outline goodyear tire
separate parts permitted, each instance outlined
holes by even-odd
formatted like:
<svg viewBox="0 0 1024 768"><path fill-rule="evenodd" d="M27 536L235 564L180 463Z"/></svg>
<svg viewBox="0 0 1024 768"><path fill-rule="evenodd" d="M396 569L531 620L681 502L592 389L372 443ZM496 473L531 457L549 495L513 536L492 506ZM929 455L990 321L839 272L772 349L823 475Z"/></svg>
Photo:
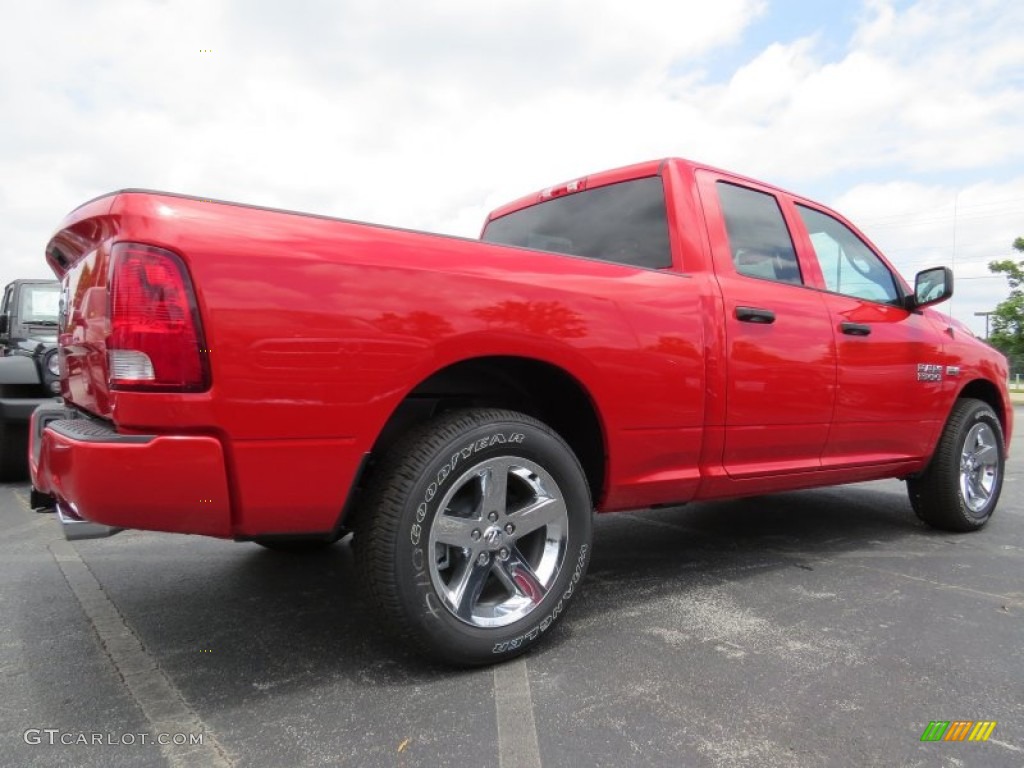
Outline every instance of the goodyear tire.
<svg viewBox="0 0 1024 768"><path fill-rule="evenodd" d="M461 666L483 665L507 659L522 653L545 637L565 612L588 566L591 544L592 503L584 473L568 445L543 423L513 410L469 409L448 412L409 433L382 457L368 487L355 538L357 562L371 602L388 625L411 646L437 660Z"/></svg>
<svg viewBox="0 0 1024 768"><path fill-rule="evenodd" d="M1001 490L1004 472L1005 446L1001 424L996 414L986 402L964 397L956 402L931 462L923 474L907 481L911 504L918 517L931 526L948 531L967 532L979 529L987 523L995 509Z"/></svg>

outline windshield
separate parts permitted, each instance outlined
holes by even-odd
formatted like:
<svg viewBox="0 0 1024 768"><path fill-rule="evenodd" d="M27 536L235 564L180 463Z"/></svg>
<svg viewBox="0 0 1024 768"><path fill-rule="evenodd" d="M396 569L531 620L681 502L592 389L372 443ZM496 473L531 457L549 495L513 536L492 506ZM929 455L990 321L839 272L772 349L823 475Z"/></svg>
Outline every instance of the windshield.
<svg viewBox="0 0 1024 768"><path fill-rule="evenodd" d="M27 284L22 287L19 312L21 322L31 324L56 324L58 320L60 289L59 284Z"/></svg>

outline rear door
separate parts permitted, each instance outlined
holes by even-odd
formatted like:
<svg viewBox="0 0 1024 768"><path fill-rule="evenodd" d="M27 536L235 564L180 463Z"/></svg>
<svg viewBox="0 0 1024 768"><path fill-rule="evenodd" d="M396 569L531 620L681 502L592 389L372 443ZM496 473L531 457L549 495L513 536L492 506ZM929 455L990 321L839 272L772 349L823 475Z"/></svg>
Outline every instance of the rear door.
<svg viewBox="0 0 1024 768"><path fill-rule="evenodd" d="M819 469L833 411L835 393L836 355L829 311L820 292L807 284L791 235L792 224L772 189L710 171L698 171L698 184L707 222L715 272L724 299L727 370L727 398L723 464L728 476L738 479L776 473Z"/></svg>

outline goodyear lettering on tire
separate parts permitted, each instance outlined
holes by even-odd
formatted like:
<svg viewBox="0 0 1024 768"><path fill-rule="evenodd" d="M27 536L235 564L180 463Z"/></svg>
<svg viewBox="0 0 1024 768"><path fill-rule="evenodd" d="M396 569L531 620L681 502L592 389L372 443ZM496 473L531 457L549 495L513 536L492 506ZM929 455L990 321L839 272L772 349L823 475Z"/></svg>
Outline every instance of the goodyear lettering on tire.
<svg viewBox="0 0 1024 768"><path fill-rule="evenodd" d="M439 489L460 463L469 459L474 453L498 444L519 444L525 442L525 436L521 433L512 433L507 436L503 433L496 433L488 437L481 438L469 444L452 454L451 458L439 469L435 477L428 486L424 494L424 500L418 506L414 524L410 527L410 540L414 547L418 546L422 535L422 526L428 511L428 505L436 495ZM416 556L414 551L414 562Z"/></svg>

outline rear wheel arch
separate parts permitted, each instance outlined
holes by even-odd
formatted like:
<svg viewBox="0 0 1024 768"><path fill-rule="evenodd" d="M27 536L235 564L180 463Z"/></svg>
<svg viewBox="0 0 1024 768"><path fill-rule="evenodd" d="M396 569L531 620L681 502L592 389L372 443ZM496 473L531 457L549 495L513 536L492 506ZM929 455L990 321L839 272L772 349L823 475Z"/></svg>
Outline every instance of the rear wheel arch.
<svg viewBox="0 0 1024 768"><path fill-rule="evenodd" d="M589 389L574 376L556 365L532 358L509 356L492 356L467 359L447 366L433 373L410 391L390 415L373 446L368 471L372 473L373 458L381 456L409 430L448 410L469 407L509 408L536 418L554 430L570 447L583 468L593 500L597 503L603 497L606 479L606 434L602 417Z"/></svg>

